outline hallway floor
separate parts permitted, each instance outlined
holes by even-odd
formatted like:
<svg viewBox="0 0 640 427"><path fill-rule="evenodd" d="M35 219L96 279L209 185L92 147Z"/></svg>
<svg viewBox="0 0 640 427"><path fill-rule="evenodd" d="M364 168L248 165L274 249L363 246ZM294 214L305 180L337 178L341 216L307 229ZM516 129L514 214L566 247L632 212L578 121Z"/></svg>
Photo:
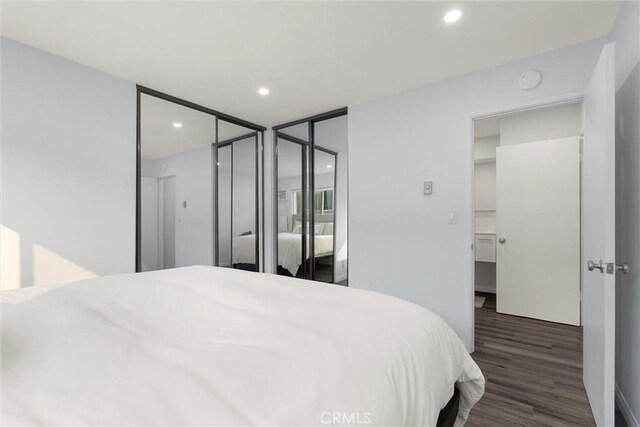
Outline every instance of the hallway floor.
<svg viewBox="0 0 640 427"><path fill-rule="evenodd" d="M578 327L496 313L496 300L494 294L476 293L487 298L482 308L475 308L475 351L472 356L484 373L487 382L484 396L471 412L467 425L472 426L588 426L595 425L582 381L582 329Z"/></svg>

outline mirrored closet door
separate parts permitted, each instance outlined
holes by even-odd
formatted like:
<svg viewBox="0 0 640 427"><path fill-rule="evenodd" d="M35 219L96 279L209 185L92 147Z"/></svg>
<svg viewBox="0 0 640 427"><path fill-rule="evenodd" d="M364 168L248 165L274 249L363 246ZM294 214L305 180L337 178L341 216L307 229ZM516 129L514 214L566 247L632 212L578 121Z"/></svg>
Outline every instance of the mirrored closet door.
<svg viewBox="0 0 640 427"><path fill-rule="evenodd" d="M348 284L347 269L347 175L346 171L347 139L347 116L346 109L275 127L276 193L277 267L278 274L331 283ZM340 159L344 160L344 168L340 168Z"/></svg>
<svg viewBox="0 0 640 427"><path fill-rule="evenodd" d="M214 265L260 271L262 260L261 231L262 139L264 128L146 88L138 87L138 175L136 239L136 271L148 271L194 265Z"/></svg>
<svg viewBox="0 0 640 427"><path fill-rule="evenodd" d="M261 240L259 236L260 225L259 200L260 188L260 173L261 133L220 120L219 125L219 133L220 141L217 146L218 206L218 265L253 271L260 271Z"/></svg>

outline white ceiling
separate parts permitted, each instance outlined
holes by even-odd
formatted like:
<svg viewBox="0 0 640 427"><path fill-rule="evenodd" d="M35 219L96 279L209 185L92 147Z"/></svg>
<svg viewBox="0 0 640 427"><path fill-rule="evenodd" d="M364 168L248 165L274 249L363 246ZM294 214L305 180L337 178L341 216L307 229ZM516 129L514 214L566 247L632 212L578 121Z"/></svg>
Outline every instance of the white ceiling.
<svg viewBox="0 0 640 427"><path fill-rule="evenodd" d="M273 125L544 52L609 34L620 5L618 1L434 2L149 2L55 2L4 2L2 6L2 35L164 92L264 125ZM454 5L464 12L462 19L453 25L444 24L441 16ZM261 86L269 87L271 95L261 98L256 91Z"/></svg>

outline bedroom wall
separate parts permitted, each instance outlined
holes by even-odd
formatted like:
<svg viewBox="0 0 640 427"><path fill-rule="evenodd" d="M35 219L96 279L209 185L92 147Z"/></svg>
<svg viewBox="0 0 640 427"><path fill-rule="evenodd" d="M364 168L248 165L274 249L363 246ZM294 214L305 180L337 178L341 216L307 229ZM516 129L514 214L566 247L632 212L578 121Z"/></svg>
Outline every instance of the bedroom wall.
<svg viewBox="0 0 640 427"><path fill-rule="evenodd" d="M2 289L67 282L100 275L134 272L135 265L136 87L133 83L2 37L2 157L1 161L2 185L0 268Z"/></svg>
<svg viewBox="0 0 640 427"><path fill-rule="evenodd" d="M640 4L636 1L624 1L618 19L612 32L612 39L616 44L616 165L617 169L616 188L616 257L618 263L627 262L631 269L628 275L616 274L616 392L618 404L630 427L640 426L640 334L640 122L638 118L640 114Z"/></svg>
<svg viewBox="0 0 640 427"><path fill-rule="evenodd" d="M349 180L350 286L382 292L412 301L428 308L440 315L453 327L468 348L472 348L473 326L472 269L474 264L471 250L473 214L471 200L472 181L471 168L470 117L563 95L582 93L605 41L598 39L478 72L454 78L380 99L349 106ZM516 84L521 73L532 69L539 70L544 78L542 84L534 90L524 91ZM433 181L434 195L424 196L422 191L423 181ZM457 224L448 224L449 211L456 211Z"/></svg>

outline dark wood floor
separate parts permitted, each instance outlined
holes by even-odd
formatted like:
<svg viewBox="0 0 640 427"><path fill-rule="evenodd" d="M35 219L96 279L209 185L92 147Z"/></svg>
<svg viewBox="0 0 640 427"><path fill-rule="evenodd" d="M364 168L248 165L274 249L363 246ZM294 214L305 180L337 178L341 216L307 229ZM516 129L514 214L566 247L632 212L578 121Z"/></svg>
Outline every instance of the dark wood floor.
<svg viewBox="0 0 640 427"><path fill-rule="evenodd" d="M473 426L595 426L582 381L582 329L577 327L496 313L495 294L480 294L488 298L482 308L475 308L475 351L472 356L483 372L486 379L485 395L472 410L467 425Z"/></svg>

